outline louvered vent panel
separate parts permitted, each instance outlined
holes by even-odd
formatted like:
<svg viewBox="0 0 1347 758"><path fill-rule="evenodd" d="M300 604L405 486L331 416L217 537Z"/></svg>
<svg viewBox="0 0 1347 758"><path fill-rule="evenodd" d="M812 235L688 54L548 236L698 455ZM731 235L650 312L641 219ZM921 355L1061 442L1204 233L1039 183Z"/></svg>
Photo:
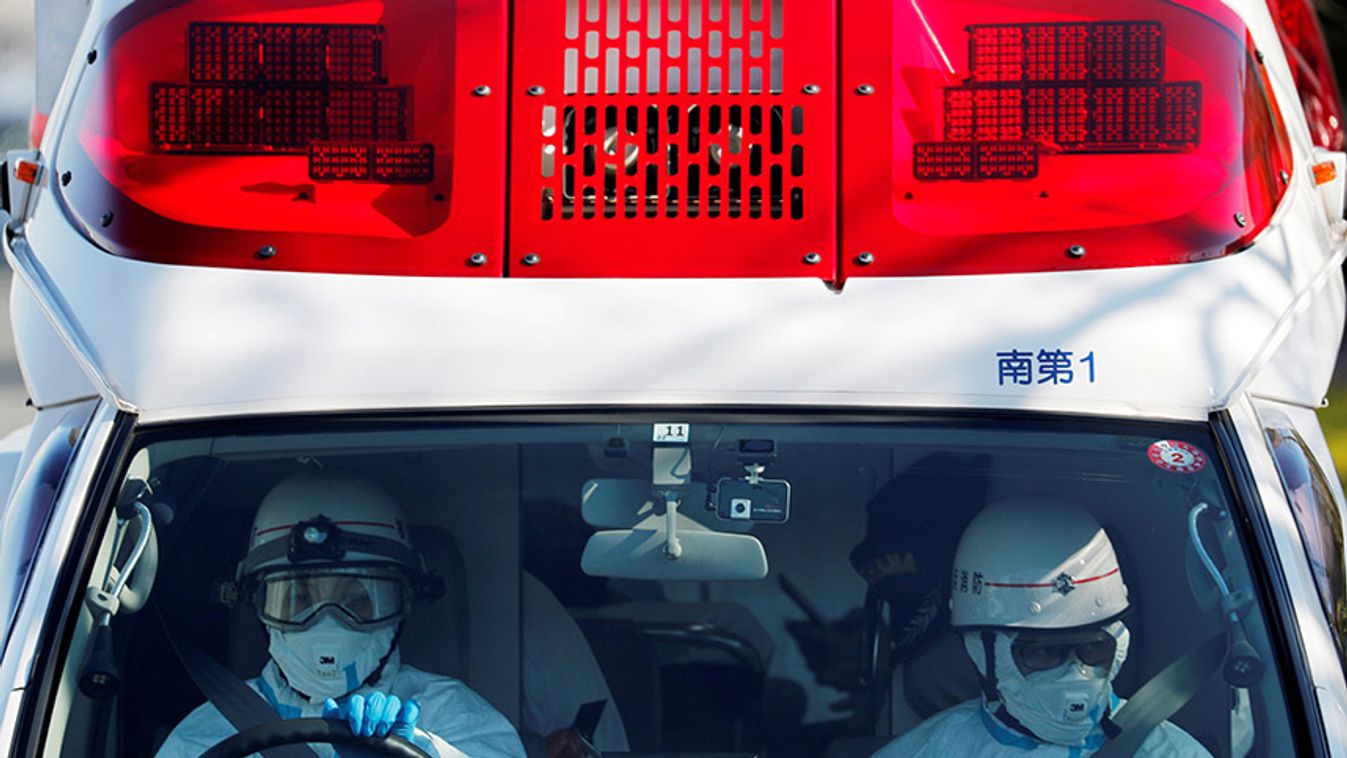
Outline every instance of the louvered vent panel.
<svg viewBox="0 0 1347 758"><path fill-rule="evenodd" d="M576 276L834 276L833 218L835 207L833 21L832 4L797 0L551 0L516 11L511 275Z"/></svg>

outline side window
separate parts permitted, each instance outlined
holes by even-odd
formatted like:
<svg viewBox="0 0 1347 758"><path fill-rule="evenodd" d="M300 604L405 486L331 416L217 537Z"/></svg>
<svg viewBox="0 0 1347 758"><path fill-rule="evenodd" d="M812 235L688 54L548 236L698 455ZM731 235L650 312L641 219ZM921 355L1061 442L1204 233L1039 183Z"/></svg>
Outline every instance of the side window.
<svg viewBox="0 0 1347 758"><path fill-rule="evenodd" d="M0 616L1 644L5 641L34 559L67 471L97 405L95 400L52 411L60 414L57 421L41 439L15 486L13 496L5 510L0 525Z"/></svg>
<svg viewBox="0 0 1347 758"><path fill-rule="evenodd" d="M1321 601L1334 631L1340 652L1347 653L1347 579L1345 574L1342 520L1339 504L1335 501L1322 470L1314 459L1304 441L1295 430L1288 427L1267 427L1266 432L1280 476L1298 526L1316 582Z"/></svg>

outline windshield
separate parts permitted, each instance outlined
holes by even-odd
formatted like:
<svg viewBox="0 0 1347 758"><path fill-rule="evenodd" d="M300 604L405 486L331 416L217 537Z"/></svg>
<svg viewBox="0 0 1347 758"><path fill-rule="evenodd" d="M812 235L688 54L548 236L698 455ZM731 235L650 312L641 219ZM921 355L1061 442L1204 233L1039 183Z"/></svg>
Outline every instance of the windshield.
<svg viewBox="0 0 1347 758"><path fill-rule="evenodd" d="M169 650L190 646L245 680L278 718L319 717L328 698L345 719L353 695L419 701L414 741L433 755L451 745L469 755L564 755L587 742L603 754L906 755L922 747L955 756L987 745L1101 746L1133 697L1174 714L1141 736L1148 755L1280 756L1297 752L1273 647L1215 441L1208 426L1037 418L799 417L629 412L471 421L294 421L146 432L129 477L154 516L158 548L149 611L111 620L123 678L120 709L72 711L50 734L69 754L195 755L236 732ZM1159 673L1181 658L1195 665L1186 676ZM1173 694L1158 696L1144 686L1159 676ZM407 715L390 704L385 730Z"/></svg>

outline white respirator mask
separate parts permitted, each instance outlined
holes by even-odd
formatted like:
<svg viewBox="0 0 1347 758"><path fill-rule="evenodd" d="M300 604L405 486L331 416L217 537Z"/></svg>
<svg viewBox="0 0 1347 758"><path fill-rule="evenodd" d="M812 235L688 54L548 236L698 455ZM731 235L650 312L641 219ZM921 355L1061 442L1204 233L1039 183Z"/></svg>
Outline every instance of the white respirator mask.
<svg viewBox="0 0 1347 758"><path fill-rule="evenodd" d="M389 626L367 632L359 631L348 627L330 613L325 613L307 629L284 631L269 627L269 652L291 687L312 701L321 701L327 698L339 698L359 688L382 664L391 652L397 627Z"/></svg>
<svg viewBox="0 0 1347 758"><path fill-rule="evenodd" d="M1070 658L1055 668L1022 674L1014 661L1011 648L1016 634L1000 632L995 633L995 670L997 690L1006 712L1041 741L1069 747L1081 747L1107 713L1112 696L1112 683L1127 655L1130 633L1122 622L1114 622L1102 628L1117 640L1113 659L1105 666L1088 665L1075 658ZM984 655L980 635L968 634L965 639L970 656L977 654L976 661Z"/></svg>

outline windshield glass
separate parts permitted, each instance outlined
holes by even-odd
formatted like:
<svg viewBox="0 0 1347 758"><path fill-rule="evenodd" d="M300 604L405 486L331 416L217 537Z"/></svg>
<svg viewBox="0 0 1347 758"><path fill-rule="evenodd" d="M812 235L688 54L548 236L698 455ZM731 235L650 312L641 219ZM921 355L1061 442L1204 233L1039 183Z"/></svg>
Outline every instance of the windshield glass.
<svg viewBox="0 0 1347 758"><path fill-rule="evenodd" d="M854 755L965 754L994 745L1100 747L1131 698L1157 705L1142 687L1180 658L1196 663L1188 675L1167 675L1173 716L1139 737L1143 755L1280 756L1297 752L1274 647L1248 559L1251 552L1208 426L1042 418L796 417L629 413L471 421L292 421L146 432L130 476L148 482L159 551L149 612L112 620L124 683L112 730L76 707L50 738L106 755L195 755L235 733L169 650L192 646L245 680L278 718L327 716L348 720L356 693L369 720L386 709L384 729L408 726L405 710L384 695L419 701L413 739L433 755L573 755L587 742L604 754Z"/></svg>

